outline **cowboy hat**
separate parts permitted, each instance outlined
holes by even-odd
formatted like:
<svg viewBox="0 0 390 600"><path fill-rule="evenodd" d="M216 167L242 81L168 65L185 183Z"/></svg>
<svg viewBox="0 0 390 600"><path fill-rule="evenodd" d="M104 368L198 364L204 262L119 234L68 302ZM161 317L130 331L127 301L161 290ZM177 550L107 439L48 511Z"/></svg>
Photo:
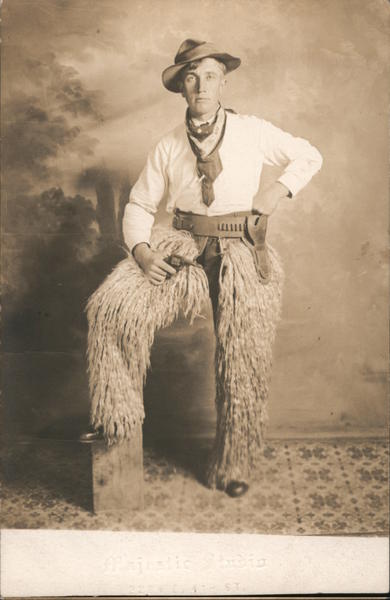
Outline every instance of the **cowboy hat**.
<svg viewBox="0 0 390 600"><path fill-rule="evenodd" d="M232 71L239 67L241 63L240 59L224 52L220 52L213 43L209 42L187 39L180 46L174 60L175 64L170 66L163 71L162 76L163 85L170 91L178 93L182 90L179 87L179 75L181 70L189 63L206 58L213 58L225 64L227 72Z"/></svg>

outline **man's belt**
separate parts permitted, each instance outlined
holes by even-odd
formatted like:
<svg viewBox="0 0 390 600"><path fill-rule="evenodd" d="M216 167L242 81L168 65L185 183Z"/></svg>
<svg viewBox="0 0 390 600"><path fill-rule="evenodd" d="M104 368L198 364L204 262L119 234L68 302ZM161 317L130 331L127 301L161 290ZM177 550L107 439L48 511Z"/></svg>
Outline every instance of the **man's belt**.
<svg viewBox="0 0 390 600"><path fill-rule="evenodd" d="M183 229L190 232L194 235L212 237L234 237L239 238L245 236L246 219L253 212L241 212L215 216L199 215L176 210L173 219L173 226L177 229Z"/></svg>
<svg viewBox="0 0 390 600"><path fill-rule="evenodd" d="M182 211L176 209L173 219L173 226L177 229L185 230L190 232L194 235L211 237L226 238L242 238L252 251L259 276L263 283L267 283L270 278L270 264L266 245L267 215L254 214L252 211L248 212L238 212L215 216L199 215Z"/></svg>

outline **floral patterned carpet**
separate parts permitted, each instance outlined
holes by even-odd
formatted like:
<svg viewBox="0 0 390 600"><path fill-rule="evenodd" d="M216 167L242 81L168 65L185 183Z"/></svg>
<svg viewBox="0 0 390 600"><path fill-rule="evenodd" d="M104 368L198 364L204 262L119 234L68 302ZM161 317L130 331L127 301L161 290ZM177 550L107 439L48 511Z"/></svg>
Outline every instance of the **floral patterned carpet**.
<svg viewBox="0 0 390 600"><path fill-rule="evenodd" d="M74 442L34 440L11 446L3 455L3 479L2 528L99 529L151 531L218 532L242 532L267 534L340 535L388 535L389 523L388 500L388 445L385 440L270 441L248 493L240 498L232 499L222 492L206 489L200 481L203 466L210 445L209 441L196 440L161 444L144 450L145 510L119 514L93 514L92 509L91 456L90 447Z"/></svg>

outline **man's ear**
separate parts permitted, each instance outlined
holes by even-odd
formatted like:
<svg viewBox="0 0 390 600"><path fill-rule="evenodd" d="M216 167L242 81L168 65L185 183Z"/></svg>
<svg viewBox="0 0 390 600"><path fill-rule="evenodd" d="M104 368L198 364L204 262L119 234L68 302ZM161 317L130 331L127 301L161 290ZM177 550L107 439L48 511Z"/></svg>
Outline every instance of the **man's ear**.
<svg viewBox="0 0 390 600"><path fill-rule="evenodd" d="M221 88L224 88L225 87L227 83L227 79L225 77L221 79L220 84Z"/></svg>
<svg viewBox="0 0 390 600"><path fill-rule="evenodd" d="M177 86L181 95L184 97L183 88L183 83L180 79L180 81L178 81Z"/></svg>
<svg viewBox="0 0 390 600"><path fill-rule="evenodd" d="M222 78L224 79L221 79L220 86L220 91L222 94L224 90L227 83L227 82L226 78Z"/></svg>

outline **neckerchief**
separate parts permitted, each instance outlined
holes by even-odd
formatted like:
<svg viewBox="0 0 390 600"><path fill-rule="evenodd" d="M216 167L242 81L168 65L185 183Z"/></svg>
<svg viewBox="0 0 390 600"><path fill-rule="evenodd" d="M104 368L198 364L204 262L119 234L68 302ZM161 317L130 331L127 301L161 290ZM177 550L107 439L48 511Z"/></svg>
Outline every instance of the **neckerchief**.
<svg viewBox="0 0 390 600"><path fill-rule="evenodd" d="M218 151L223 139L226 123L226 115L224 109L220 106L212 122L197 126L191 121L188 109L186 115L186 120L187 134L191 148L195 155L197 160L196 164L198 175L201 179L203 201L207 206L211 205L215 198L213 187L213 183L223 169L220 157Z"/></svg>

